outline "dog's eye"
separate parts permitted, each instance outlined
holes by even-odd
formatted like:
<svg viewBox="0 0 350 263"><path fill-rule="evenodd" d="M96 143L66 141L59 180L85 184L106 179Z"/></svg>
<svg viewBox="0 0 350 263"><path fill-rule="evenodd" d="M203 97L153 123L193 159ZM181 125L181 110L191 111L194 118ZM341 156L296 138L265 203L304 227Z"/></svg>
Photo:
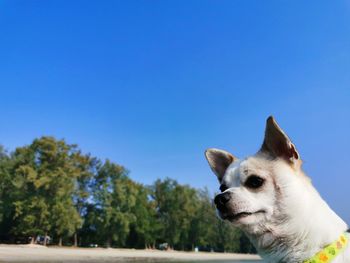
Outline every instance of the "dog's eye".
<svg viewBox="0 0 350 263"><path fill-rule="evenodd" d="M223 192L228 189L228 187L224 185L221 185L220 187L220 191Z"/></svg>
<svg viewBox="0 0 350 263"><path fill-rule="evenodd" d="M250 176L247 180L246 179L245 186L246 186L250 188L256 189L262 186L264 182L264 179L255 175Z"/></svg>

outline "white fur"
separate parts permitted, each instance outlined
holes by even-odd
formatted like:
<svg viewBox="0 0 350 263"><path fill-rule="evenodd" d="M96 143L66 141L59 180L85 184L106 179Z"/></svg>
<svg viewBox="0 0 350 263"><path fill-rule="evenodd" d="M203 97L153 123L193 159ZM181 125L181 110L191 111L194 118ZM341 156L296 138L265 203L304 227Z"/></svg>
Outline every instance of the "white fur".
<svg viewBox="0 0 350 263"><path fill-rule="evenodd" d="M232 221L245 232L266 262L286 262L291 263L302 262L310 258L318 252L325 246L337 240L347 229L346 223L331 210L312 185L310 179L305 176L300 168L295 169L283 159L278 158L272 159L261 153L241 161L237 160L228 167L220 183L229 187L226 191L231 192L230 208L234 213L264 211L264 213L258 213ZM265 179L263 187L256 192L244 186L245 179L252 174L257 175ZM338 263L350 262L350 249L348 249L332 261Z"/></svg>

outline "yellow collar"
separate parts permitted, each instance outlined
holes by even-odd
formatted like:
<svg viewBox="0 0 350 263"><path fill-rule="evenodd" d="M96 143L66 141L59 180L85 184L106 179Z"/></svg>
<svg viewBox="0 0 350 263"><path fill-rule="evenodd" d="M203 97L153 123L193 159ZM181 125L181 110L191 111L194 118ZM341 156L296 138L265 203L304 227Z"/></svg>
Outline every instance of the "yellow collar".
<svg viewBox="0 0 350 263"><path fill-rule="evenodd" d="M348 239L347 234L343 233L339 238L339 239L329 245L325 247L319 252L311 258L303 262L306 263L328 263L330 262L343 251L344 251L348 242Z"/></svg>

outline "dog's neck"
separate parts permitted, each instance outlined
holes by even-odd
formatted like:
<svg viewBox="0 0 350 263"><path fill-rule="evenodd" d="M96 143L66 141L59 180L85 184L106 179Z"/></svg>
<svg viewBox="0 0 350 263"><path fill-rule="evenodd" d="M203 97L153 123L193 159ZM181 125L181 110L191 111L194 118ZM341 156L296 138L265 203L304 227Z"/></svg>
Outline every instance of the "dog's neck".
<svg viewBox="0 0 350 263"><path fill-rule="evenodd" d="M279 197L276 202L277 207L273 213L272 219L268 220L264 224L252 226L244 229L247 235L255 246L262 257L268 262L302 262L310 258L324 247L338 239L341 234L347 230L347 225L340 217L336 215L324 201L310 183L299 184L297 181L291 192L284 193L285 196Z"/></svg>

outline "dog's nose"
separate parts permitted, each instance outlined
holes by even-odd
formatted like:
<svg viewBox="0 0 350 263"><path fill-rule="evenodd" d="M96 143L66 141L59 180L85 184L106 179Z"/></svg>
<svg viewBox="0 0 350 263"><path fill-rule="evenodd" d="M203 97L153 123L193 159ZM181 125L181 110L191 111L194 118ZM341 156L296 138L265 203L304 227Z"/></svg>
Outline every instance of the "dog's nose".
<svg viewBox="0 0 350 263"><path fill-rule="evenodd" d="M229 201L231 197L230 192L227 192L219 194L214 198L214 202L218 209L221 210L224 208L225 208L225 204Z"/></svg>

